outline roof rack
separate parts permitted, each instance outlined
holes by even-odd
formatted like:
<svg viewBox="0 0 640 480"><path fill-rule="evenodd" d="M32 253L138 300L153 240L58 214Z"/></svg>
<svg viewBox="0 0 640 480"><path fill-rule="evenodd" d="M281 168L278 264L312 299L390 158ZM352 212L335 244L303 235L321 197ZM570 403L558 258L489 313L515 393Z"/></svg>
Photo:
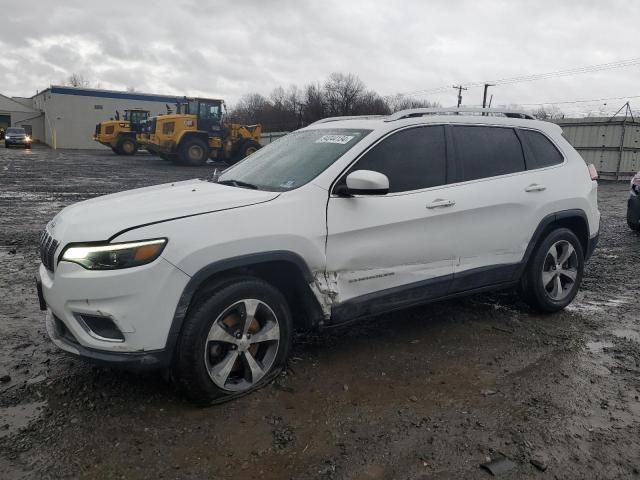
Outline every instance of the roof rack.
<svg viewBox="0 0 640 480"><path fill-rule="evenodd" d="M435 115L480 114L484 116L504 116L510 118L530 119L535 120L532 115L523 111L515 110L507 110L492 108L468 107L453 107L449 108L419 108L403 110L394 113L385 119L386 122L394 121L407 118L429 115Z"/></svg>
<svg viewBox="0 0 640 480"><path fill-rule="evenodd" d="M326 123L345 120L353 120L358 119L363 120L381 118L385 115L358 115L356 116L341 116L329 117L316 121L309 125L312 125Z"/></svg>

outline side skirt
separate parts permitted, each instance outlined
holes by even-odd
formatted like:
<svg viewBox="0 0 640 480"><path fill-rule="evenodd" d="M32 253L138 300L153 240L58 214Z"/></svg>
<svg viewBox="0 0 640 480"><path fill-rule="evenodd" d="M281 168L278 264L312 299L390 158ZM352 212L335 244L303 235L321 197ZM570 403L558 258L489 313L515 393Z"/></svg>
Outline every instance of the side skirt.
<svg viewBox="0 0 640 480"><path fill-rule="evenodd" d="M392 288L354 298L333 307L331 317L330 326L338 325L364 318L420 305L474 294L489 291L510 288L517 284L516 275L521 264L512 264L483 267L455 274L447 275L404 286Z"/></svg>

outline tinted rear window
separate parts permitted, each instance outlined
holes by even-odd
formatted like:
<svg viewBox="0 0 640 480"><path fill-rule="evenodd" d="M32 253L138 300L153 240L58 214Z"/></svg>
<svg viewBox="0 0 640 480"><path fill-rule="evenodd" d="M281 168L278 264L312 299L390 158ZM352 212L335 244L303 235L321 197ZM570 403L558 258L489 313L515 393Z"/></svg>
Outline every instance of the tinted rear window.
<svg viewBox="0 0 640 480"><path fill-rule="evenodd" d="M529 154L527 158L527 168L532 169L541 168L562 163L563 159L562 155L546 136L540 133L529 130L519 130L519 133L529 150Z"/></svg>
<svg viewBox="0 0 640 480"><path fill-rule="evenodd" d="M519 172L525 170L524 156L520 142L512 128L473 126L454 126L453 134L457 158L461 169L463 181L485 178Z"/></svg>

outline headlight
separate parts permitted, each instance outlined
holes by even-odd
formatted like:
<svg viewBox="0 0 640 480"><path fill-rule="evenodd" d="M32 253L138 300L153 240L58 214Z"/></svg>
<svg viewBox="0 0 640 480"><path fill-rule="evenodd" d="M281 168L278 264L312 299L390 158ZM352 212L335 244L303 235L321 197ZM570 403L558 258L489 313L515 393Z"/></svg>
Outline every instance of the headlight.
<svg viewBox="0 0 640 480"><path fill-rule="evenodd" d="M148 264L158 258L167 243L166 238L134 242L107 244L70 244L63 252L60 260L76 263L90 270L109 270L127 268Z"/></svg>
<svg viewBox="0 0 640 480"><path fill-rule="evenodd" d="M28 143L29 142L31 141L31 137L30 136L26 136L25 139Z"/></svg>

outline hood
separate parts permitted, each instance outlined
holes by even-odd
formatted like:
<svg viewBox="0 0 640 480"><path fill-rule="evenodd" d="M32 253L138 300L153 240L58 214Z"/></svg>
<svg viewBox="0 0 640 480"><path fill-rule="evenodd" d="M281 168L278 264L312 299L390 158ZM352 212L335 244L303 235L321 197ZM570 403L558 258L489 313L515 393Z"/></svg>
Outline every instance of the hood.
<svg viewBox="0 0 640 480"><path fill-rule="evenodd" d="M74 204L62 210L49 224L47 228L54 238L64 243L107 240L123 230L148 224L200 214L209 213L261 203L272 200L278 196L278 192L259 191L217 184L200 180L184 181L131 190L99 197Z"/></svg>

